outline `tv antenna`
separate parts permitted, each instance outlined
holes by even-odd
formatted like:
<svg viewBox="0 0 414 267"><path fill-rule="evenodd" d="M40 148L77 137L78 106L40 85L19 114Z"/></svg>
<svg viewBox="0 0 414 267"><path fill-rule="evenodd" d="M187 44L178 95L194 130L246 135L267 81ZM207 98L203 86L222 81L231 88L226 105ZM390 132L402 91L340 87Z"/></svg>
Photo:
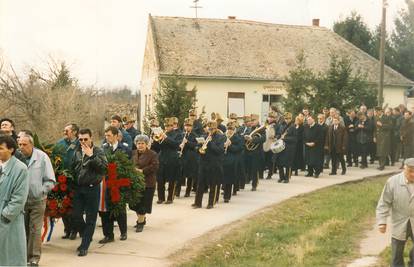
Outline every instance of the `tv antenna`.
<svg viewBox="0 0 414 267"><path fill-rule="evenodd" d="M199 6L198 5L199 0L193 0L194 6L190 6L190 8L194 8L195 10L195 17L198 18L198 9L199 9L203 7Z"/></svg>

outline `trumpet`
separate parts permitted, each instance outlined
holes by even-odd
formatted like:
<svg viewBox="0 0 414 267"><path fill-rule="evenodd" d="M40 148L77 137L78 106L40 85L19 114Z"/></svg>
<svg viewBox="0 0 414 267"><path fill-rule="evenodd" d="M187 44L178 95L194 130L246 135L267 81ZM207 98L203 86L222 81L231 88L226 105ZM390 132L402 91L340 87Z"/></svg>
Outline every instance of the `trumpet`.
<svg viewBox="0 0 414 267"><path fill-rule="evenodd" d="M187 142L187 138L189 134L190 133L186 132L182 142L179 147L181 148L179 152L179 157L181 158L183 154L183 152L185 145Z"/></svg>
<svg viewBox="0 0 414 267"><path fill-rule="evenodd" d="M153 128L152 131L152 139L156 142L160 143L160 144L164 141L165 137L165 132L161 129L163 128L158 127L157 128Z"/></svg>
<svg viewBox="0 0 414 267"><path fill-rule="evenodd" d="M203 144L199 149L199 153L203 155L206 154L207 146L209 142L210 142L212 138L211 134L209 134L209 135Z"/></svg>

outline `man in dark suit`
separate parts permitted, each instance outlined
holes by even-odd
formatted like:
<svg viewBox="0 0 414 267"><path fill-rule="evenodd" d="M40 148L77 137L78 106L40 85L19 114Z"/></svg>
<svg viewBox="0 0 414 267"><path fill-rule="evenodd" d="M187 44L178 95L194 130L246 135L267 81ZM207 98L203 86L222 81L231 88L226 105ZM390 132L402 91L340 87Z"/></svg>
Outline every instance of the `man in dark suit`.
<svg viewBox="0 0 414 267"><path fill-rule="evenodd" d="M313 115L309 114L307 120L307 125L305 126L304 133L305 156L305 160L308 168L308 172L306 177L311 177L318 178L322 170L320 164L323 160L323 156L324 142L323 138L324 136L322 127L316 124L315 120Z"/></svg>
<svg viewBox="0 0 414 267"><path fill-rule="evenodd" d="M344 157L347 148L348 142L348 136L346 128L340 124L339 117L333 117L332 125L329 127L327 136L326 137L325 148L331 156L332 162L331 171L330 175L336 175L337 170L337 166L338 160L341 164L342 170L342 175L346 174L346 167Z"/></svg>

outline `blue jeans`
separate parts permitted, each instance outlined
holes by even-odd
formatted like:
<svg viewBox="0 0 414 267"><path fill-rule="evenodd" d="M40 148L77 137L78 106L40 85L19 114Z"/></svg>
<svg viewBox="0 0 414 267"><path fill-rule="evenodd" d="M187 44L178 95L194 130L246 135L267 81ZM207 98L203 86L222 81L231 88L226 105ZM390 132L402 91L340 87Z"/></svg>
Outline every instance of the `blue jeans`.
<svg viewBox="0 0 414 267"><path fill-rule="evenodd" d="M98 212L99 204L100 184L93 186L82 186L76 189L73 201L73 218L80 234L82 236L81 249L88 249L94 233L95 229ZM83 222L83 216L84 212L86 215L86 219L84 224Z"/></svg>

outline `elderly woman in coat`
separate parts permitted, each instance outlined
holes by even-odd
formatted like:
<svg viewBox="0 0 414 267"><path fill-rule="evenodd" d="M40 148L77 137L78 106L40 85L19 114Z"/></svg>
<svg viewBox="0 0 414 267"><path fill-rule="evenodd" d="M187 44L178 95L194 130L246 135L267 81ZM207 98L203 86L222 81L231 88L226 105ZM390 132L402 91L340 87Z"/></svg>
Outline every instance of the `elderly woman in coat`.
<svg viewBox="0 0 414 267"><path fill-rule="evenodd" d="M0 180L0 209L1 213L0 218L0 266L25 266L27 262L26 241L24 218L24 209L28 194L27 168L24 163L15 158L14 154L17 148L17 145L12 137L4 135L0 137L0 159L1 163Z"/></svg>
<svg viewBox="0 0 414 267"><path fill-rule="evenodd" d="M145 188L141 202L134 206L130 207L130 209L135 211L138 217L137 222L135 227L137 232L142 232L146 223L146 214L152 214L152 206L153 200L156 184L156 176L159 166L158 156L156 152L155 152L149 148L149 137L145 135L137 135L134 140L134 142L137 148L136 153L132 158L137 170L143 174L145 179Z"/></svg>

